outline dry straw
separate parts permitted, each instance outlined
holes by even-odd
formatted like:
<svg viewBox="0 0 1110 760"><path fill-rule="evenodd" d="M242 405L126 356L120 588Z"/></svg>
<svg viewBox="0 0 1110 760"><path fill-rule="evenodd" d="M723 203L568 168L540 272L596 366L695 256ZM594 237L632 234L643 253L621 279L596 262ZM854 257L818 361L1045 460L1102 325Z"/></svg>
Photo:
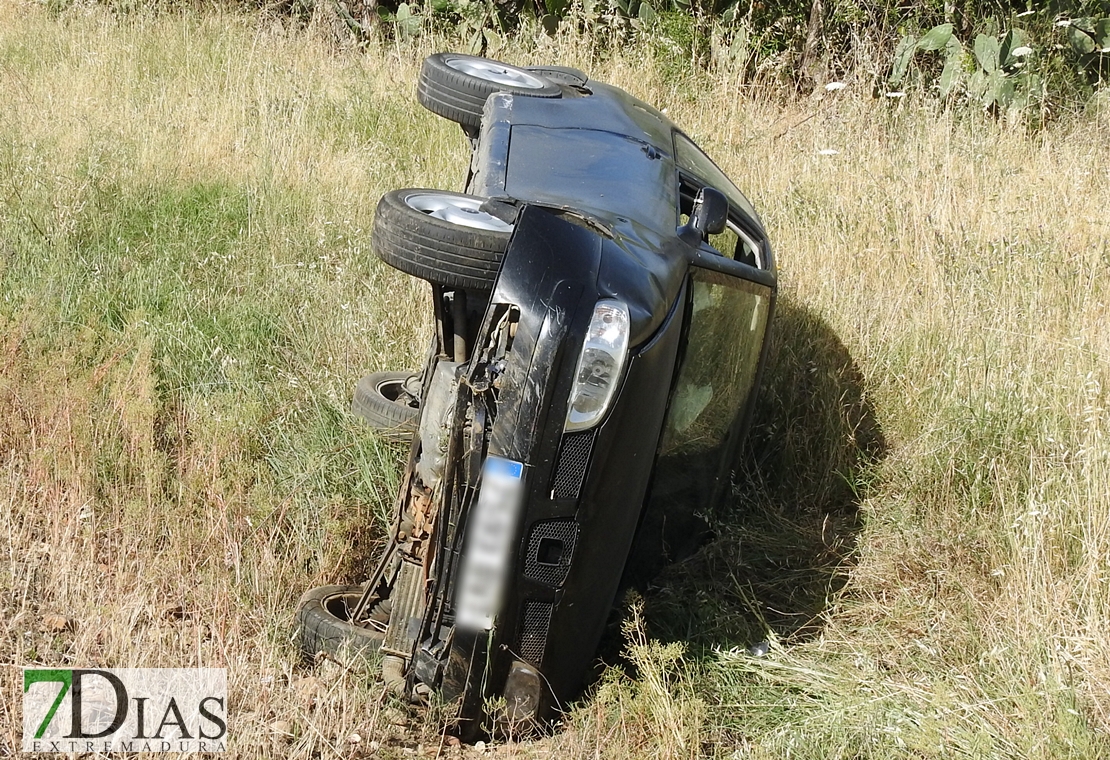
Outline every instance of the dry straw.
<svg viewBox="0 0 1110 760"><path fill-rule="evenodd" d="M665 576L630 624L625 674L610 672L550 738L491 749L501 755L577 757L1094 757L1110 755L1110 473L1107 412L1110 123L1099 107L1031 133L1019 121L942 109L916 95L878 100L852 83L783 105L725 70L676 78L633 48L601 58L590 40L567 33L500 51L510 61L575 63L663 108L702 143L763 211L781 262L782 320L749 482L731 513L716 516L719 540L698 560ZM367 244L373 206L384 191L403 186L459 187L467 152L458 130L418 108L412 92L420 58L435 42L351 53L272 20L215 13L122 17L85 5L52 19L39 5L0 2L0 406L0 648L5 696L0 702L0 749L18 743L18 667L35 664L229 667L234 754L251 757L402 757L405 748L447 753L440 710L415 711L388 701L366 673L327 662L307 669L290 643L293 603L308 586L357 578L378 546L396 485L399 455L356 424L346 411L353 382L365 371L417 366L428 321L424 287L376 262ZM747 648L766 637L770 651L757 658ZM885 445L861 449L864 433Z"/></svg>

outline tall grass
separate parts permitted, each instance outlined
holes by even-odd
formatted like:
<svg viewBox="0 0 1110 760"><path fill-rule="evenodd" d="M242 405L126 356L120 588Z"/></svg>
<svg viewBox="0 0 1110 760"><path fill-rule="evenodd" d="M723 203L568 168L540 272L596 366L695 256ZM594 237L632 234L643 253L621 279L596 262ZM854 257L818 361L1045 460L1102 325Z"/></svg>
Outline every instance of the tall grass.
<svg viewBox="0 0 1110 760"><path fill-rule="evenodd" d="M766 393L733 506L713 517L718 537L696 557L668 571L630 611L623 668L610 669L552 737L496 750L524 756L683 757L1110 757L1110 451L1107 414L1110 118L1096 107L1039 133L977 115L845 90L785 106L739 85L729 72L661 77L650 54L630 50L600 58L592 41L567 33L553 40L520 40L498 54L513 61L574 63L662 107L710 151L763 211L779 256L783 293ZM346 412L352 383L367 370L417 366L428 324L424 287L373 259L367 235L376 198L397 186L459 187L467 149L456 128L417 107L412 88L424 48L395 46L360 54L336 52L315 35L257 18L216 13L120 18L78 6L53 19L37 6L0 1L0 504L0 658L4 663L0 747L17 747L20 665L227 666L232 680L232 747L239 756L402 756L406 748L440 749L439 715L390 703L365 672L301 666L289 638L295 598L310 585L356 579L377 547L395 493L398 456ZM269 727L287 720L292 740Z"/></svg>

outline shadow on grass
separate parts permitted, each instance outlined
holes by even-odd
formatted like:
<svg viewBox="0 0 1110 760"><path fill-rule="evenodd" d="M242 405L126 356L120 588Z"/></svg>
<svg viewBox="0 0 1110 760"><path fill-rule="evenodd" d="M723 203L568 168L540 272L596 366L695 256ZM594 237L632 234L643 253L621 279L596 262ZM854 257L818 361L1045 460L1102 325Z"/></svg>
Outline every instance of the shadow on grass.
<svg viewBox="0 0 1110 760"><path fill-rule="evenodd" d="M861 526L859 504L875 466L885 454L885 440L867 395L865 379L845 346L821 316L784 297L778 303L767 366L734 493L719 514L709 516L714 537L694 555L665 569L645 591L645 610L651 635L667 640L686 642L693 657L713 648L749 647L772 637L785 644L802 640L819 632L825 610L843 587L854 561L857 534Z"/></svg>

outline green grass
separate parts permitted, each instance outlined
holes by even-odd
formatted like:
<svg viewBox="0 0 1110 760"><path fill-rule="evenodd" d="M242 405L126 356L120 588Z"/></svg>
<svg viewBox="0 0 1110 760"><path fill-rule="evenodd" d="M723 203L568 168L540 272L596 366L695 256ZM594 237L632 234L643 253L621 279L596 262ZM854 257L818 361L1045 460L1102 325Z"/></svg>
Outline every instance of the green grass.
<svg viewBox="0 0 1110 760"><path fill-rule="evenodd" d="M782 288L765 388L733 503L712 517L717 538L692 559L667 570L641 600L630 600L623 663L608 670L551 737L496 747L500 755L576 757L1110 758L1110 465L1108 379L1110 123L1104 101L1043 131L913 100L876 102L852 89L787 105L762 96L727 70L690 76L636 48L602 57L596 42L564 30L554 40L522 38L498 54L515 61L575 64L664 108L713 154L762 211L780 259ZM467 150L457 129L417 106L412 85L430 40L358 54L336 51L312 30L292 31L258 17L203 13L118 18L82 4L52 18L42 7L0 1L0 357L0 673L0 748L17 746L18 667L37 664L229 667L233 752L244 757L399 757L418 744L440 747L441 711L409 713L358 672L300 664L289 636L297 596L310 586L358 579L376 551L395 496L401 454L355 422L347 411L352 385L365 371L418 366L429 324L425 287L376 261L367 237L380 194L404 186L460 187ZM298 737L288 744L268 727L289 720ZM59 633L43 621L61 613L73 624ZM763 658L746 653L761 640L771 647Z"/></svg>

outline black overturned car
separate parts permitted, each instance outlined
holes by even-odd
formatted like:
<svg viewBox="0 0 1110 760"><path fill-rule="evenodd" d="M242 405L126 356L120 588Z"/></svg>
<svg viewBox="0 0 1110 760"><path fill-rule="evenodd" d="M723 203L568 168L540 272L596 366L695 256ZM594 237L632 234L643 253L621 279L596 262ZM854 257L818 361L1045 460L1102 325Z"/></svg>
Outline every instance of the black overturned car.
<svg viewBox="0 0 1110 760"><path fill-rule="evenodd" d="M749 201L694 142L657 109L568 67L520 68L473 56L440 53L424 61L416 96L425 107L460 124L473 149L464 194L430 189L399 189L382 197L374 219L372 247L384 262L431 283L436 330L423 370L413 373L377 373L359 381L353 410L383 431L411 441L390 540L378 565L362 584L316 588L304 595L297 614L301 646L308 657L324 651L338 657L380 652L384 680L397 692L413 698L436 690L457 705L460 731L474 733L499 720L536 723L552 716L580 692L620 589L648 580L666 561L696 549L699 517L728 495L757 389L776 295L776 267L763 225Z"/></svg>

